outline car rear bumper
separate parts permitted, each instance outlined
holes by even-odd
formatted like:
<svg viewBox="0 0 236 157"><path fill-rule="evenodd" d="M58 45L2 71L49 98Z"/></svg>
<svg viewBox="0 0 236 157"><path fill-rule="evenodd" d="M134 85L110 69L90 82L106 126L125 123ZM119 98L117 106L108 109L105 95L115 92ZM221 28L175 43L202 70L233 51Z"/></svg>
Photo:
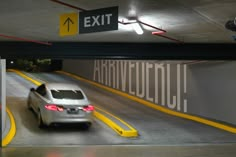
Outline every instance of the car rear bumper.
<svg viewBox="0 0 236 157"><path fill-rule="evenodd" d="M92 112L84 115L82 116L72 116L74 117L66 116L60 116L57 114L52 113L52 111L47 111L42 115L42 119L43 121L46 125L50 125L56 123L67 123L71 124L76 123L93 123L94 119L93 114Z"/></svg>

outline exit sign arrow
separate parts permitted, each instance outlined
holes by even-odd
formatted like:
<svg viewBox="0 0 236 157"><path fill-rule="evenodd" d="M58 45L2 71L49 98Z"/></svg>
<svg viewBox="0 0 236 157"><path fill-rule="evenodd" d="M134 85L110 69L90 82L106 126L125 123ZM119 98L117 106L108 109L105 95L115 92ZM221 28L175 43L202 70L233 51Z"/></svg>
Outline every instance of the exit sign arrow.
<svg viewBox="0 0 236 157"><path fill-rule="evenodd" d="M67 24L67 30L69 33L70 29L70 23L73 24L75 23L68 17L64 23L63 25Z"/></svg>
<svg viewBox="0 0 236 157"><path fill-rule="evenodd" d="M60 26L59 35L61 36L76 35L78 32L78 13L76 12L74 13L68 13L60 15L60 23L59 21Z"/></svg>

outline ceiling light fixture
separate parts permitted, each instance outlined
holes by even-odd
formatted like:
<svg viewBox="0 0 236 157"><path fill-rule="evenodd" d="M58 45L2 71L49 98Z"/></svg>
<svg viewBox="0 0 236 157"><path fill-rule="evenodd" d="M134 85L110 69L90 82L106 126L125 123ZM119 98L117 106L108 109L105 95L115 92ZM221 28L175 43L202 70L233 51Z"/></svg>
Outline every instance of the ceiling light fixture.
<svg viewBox="0 0 236 157"><path fill-rule="evenodd" d="M133 30L135 30L135 31L138 35L142 35L143 34L143 30L140 25L138 21L137 20L133 18L129 18L129 19L124 21L127 21L124 23L129 24L132 26Z"/></svg>
<svg viewBox="0 0 236 157"><path fill-rule="evenodd" d="M132 27L138 35L142 35L143 34L143 30L140 25L140 24L136 22L131 24Z"/></svg>

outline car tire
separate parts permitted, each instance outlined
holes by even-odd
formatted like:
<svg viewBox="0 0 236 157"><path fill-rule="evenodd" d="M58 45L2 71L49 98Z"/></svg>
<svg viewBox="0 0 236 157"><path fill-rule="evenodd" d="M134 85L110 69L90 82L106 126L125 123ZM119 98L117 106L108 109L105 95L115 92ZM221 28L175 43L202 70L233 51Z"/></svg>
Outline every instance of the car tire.
<svg viewBox="0 0 236 157"><path fill-rule="evenodd" d="M85 130L89 130L91 128L92 124L90 123L86 123L85 122L84 127Z"/></svg>
<svg viewBox="0 0 236 157"><path fill-rule="evenodd" d="M40 128L44 128L45 126L45 125L42 120L42 117L40 111L38 111L38 127Z"/></svg>

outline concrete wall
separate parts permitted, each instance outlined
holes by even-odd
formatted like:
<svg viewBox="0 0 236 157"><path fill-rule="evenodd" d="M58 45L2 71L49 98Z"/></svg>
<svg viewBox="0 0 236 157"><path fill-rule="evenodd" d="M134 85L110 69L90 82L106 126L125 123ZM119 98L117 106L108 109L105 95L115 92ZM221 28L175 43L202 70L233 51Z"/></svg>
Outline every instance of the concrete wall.
<svg viewBox="0 0 236 157"><path fill-rule="evenodd" d="M204 117L207 117L234 124L236 124L236 61L232 61L218 62L210 61L212 62L208 62L194 65L188 65L188 92L189 96L188 97L188 104L192 106L188 109L188 113L200 115Z"/></svg>
<svg viewBox="0 0 236 157"><path fill-rule="evenodd" d="M236 124L236 107L235 103L236 99L235 95L236 91L236 75L233 70L236 69L236 62L210 62L191 64L180 64L180 62L169 61L141 60L63 60L63 70L69 72L70 72L113 88L117 89L146 100L173 110L199 116L217 120L233 124Z"/></svg>

